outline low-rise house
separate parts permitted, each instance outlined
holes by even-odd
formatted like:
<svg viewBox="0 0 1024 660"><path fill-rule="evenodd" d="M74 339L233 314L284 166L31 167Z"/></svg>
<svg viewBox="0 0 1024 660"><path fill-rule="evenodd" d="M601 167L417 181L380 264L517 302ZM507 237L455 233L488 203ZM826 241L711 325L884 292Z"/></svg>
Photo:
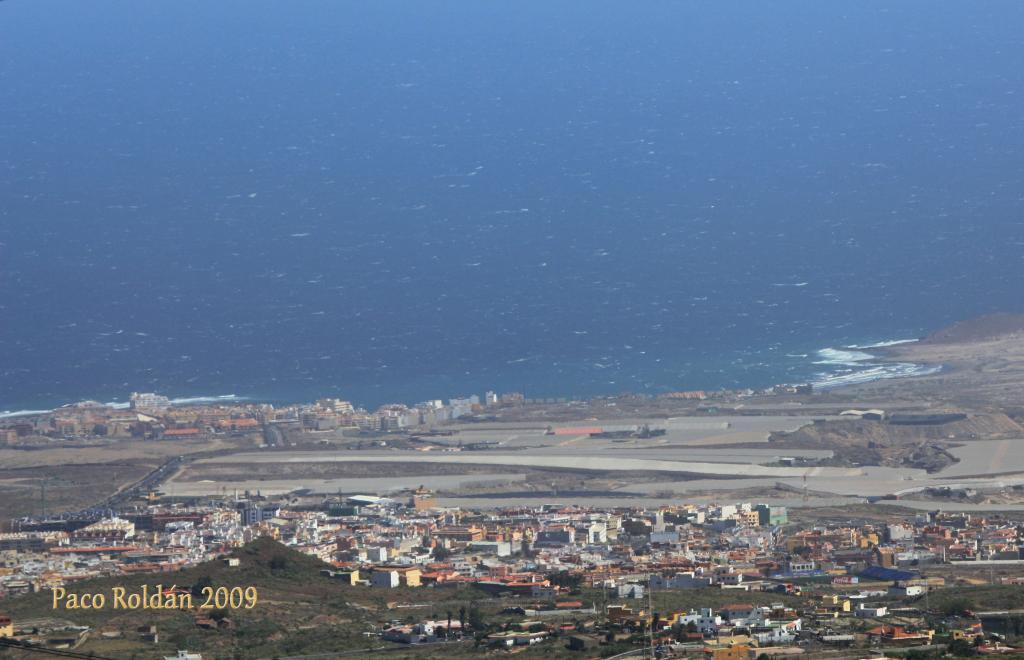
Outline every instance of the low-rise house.
<svg viewBox="0 0 1024 660"><path fill-rule="evenodd" d="M926 630L910 632L902 626L896 625L887 625L873 628L865 631L869 638L881 644L902 645L919 645L930 644L934 636L934 630Z"/></svg>
<svg viewBox="0 0 1024 660"><path fill-rule="evenodd" d="M418 567L404 566L383 566L376 567L370 577L370 582L371 586L382 588L394 588L399 586L416 587L420 586L420 578L421 572Z"/></svg>
<svg viewBox="0 0 1024 660"><path fill-rule="evenodd" d="M739 620L747 621L755 618L759 618L760 612L760 608L748 603L739 603L726 605L719 609L723 618L731 622L735 622Z"/></svg>
<svg viewBox="0 0 1024 660"><path fill-rule="evenodd" d="M715 578L709 576L699 575L692 571L687 572L677 573L671 576L652 575L650 581L651 588L658 589L681 589L702 588L711 586Z"/></svg>
<svg viewBox="0 0 1024 660"><path fill-rule="evenodd" d="M923 585L896 585L888 587L888 595L901 598L918 596L924 594L928 589L928 587Z"/></svg>
<svg viewBox="0 0 1024 660"><path fill-rule="evenodd" d="M866 603L861 603L856 607L855 616L863 618L880 618L888 615L888 606L870 604Z"/></svg>
<svg viewBox="0 0 1024 660"><path fill-rule="evenodd" d="M716 614L709 607L698 611L691 612L676 618L675 625L685 628L690 628L691 622L695 631L704 635L713 635L717 633L718 629L723 623L722 617Z"/></svg>

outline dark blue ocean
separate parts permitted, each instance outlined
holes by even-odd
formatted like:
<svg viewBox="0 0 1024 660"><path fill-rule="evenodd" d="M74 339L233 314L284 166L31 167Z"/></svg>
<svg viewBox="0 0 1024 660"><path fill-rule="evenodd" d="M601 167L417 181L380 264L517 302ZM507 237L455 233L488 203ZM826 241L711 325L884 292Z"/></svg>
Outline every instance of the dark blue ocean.
<svg viewBox="0 0 1024 660"><path fill-rule="evenodd" d="M748 386L890 375L846 347L919 336L956 320L992 311L1024 311L1024 4L1017 0L736 2L476 1L9 0L0 2L0 411L48 407L84 398L121 401L134 389L179 397L230 394L282 402L338 395L365 405L524 388L529 397Z"/></svg>

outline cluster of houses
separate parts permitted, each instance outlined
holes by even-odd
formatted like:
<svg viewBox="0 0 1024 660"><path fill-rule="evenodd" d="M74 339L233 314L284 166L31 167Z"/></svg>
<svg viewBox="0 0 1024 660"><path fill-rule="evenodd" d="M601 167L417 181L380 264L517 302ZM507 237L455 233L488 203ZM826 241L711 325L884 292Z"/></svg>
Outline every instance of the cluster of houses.
<svg viewBox="0 0 1024 660"><path fill-rule="evenodd" d="M479 415L489 408L517 405L524 403L523 395L512 393L499 395L489 391L484 396L474 395L443 400L429 400L415 405L387 404L370 411L338 398L324 398L311 403L280 407L237 400L201 401L191 404L186 400L176 402L155 393L133 393L126 404L84 401L54 410L0 420L0 446L36 445L57 439L76 440L99 438L116 439L142 438L164 440L206 439L220 435L236 435L261 432L267 423L291 424L304 431L324 431L344 428L386 433L439 425L468 416Z"/></svg>
<svg viewBox="0 0 1024 660"><path fill-rule="evenodd" d="M929 565L1020 560L1021 538L1017 525L1001 519L929 512L879 525L791 527L784 507L756 503L684 504L654 508L602 508L556 505L479 511L444 508L423 488L390 499L372 496L291 498L285 502L253 494L204 500L189 506L156 504L102 519L22 520L18 530L0 535L0 597L61 587L85 578L168 571L216 558L259 537L268 537L325 562L323 578L370 590L470 587L482 594L518 600L530 626L498 631L489 641L499 645L536 644L556 634L586 639L648 631L663 641L698 643L725 657L739 647L758 648L795 642L811 622L821 644L843 644L874 637L886 643L928 643L935 632L906 624L905 609L945 581L920 574ZM413 643L460 635L467 622L424 621L387 628L384 639ZM652 594L690 591L696 607L658 614L652 607ZM734 604L699 606L702 599L728 592ZM801 607L763 600L773 596L801 599ZM564 630L566 615L575 619L572 630ZM585 603L578 594L592 594Z"/></svg>

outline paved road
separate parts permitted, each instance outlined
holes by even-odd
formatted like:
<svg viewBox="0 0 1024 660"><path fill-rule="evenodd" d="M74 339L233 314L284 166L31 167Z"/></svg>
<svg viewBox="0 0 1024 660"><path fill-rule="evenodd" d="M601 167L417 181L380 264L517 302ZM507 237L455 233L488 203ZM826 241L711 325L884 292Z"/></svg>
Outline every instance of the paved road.
<svg viewBox="0 0 1024 660"><path fill-rule="evenodd" d="M97 504L94 508L112 508L130 499L157 489L164 481L172 476L185 461L185 457L177 456L168 459L137 482L122 489Z"/></svg>

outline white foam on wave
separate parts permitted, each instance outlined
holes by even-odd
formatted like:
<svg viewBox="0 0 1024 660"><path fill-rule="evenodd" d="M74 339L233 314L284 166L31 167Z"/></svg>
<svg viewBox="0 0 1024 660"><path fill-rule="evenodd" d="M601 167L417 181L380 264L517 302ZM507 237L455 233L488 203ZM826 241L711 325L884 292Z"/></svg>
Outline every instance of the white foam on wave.
<svg viewBox="0 0 1024 660"><path fill-rule="evenodd" d="M226 394L228 395L208 396L188 397L171 399L170 402L173 405L185 405L201 403L213 403L239 401L247 400L247 397L240 397L234 394Z"/></svg>
<svg viewBox="0 0 1024 660"><path fill-rule="evenodd" d="M25 416L45 414L53 411L51 410L21 410L17 411L0 411L0 419L5 419Z"/></svg>
<svg viewBox="0 0 1024 660"><path fill-rule="evenodd" d="M190 405L208 403L225 403L247 401L249 397L240 397L234 394L225 394L227 395L205 396L174 398L170 400L171 405ZM0 419L4 419L52 413L57 409L42 409L38 410L0 411ZM130 408L130 402L111 401L100 404L116 410L125 410ZM66 404L63 408L76 404Z"/></svg>
<svg viewBox="0 0 1024 660"><path fill-rule="evenodd" d="M931 366L909 363L874 364L863 369L853 370L846 370L840 373L822 374L811 384L818 389L826 389L869 382L877 380L929 375L941 371L942 366Z"/></svg>
<svg viewBox="0 0 1024 660"><path fill-rule="evenodd" d="M814 364L836 365L858 365L865 361L873 359L874 355L860 351L856 351L830 348L826 348L815 352L819 359L814 362Z"/></svg>
<svg viewBox="0 0 1024 660"><path fill-rule="evenodd" d="M222 403L248 400L247 397L240 397L234 394L225 394L227 395L203 396L173 398L169 401L171 405L189 405L209 403ZM131 403L113 401L102 404L115 409L128 409Z"/></svg>
<svg viewBox="0 0 1024 660"><path fill-rule="evenodd" d="M943 366L917 364L906 362L893 363L876 361L877 357L865 350L915 342L917 339L898 339L877 342L869 345L849 345L842 348L825 348L816 352L817 359L813 364L833 367L827 371L818 374L812 384L815 388L826 389L869 382L876 380L922 376L940 372Z"/></svg>
<svg viewBox="0 0 1024 660"><path fill-rule="evenodd" d="M898 345L917 342L919 339L897 339L895 340L888 340L866 345L850 345L846 348L855 349L870 349L881 348Z"/></svg>

